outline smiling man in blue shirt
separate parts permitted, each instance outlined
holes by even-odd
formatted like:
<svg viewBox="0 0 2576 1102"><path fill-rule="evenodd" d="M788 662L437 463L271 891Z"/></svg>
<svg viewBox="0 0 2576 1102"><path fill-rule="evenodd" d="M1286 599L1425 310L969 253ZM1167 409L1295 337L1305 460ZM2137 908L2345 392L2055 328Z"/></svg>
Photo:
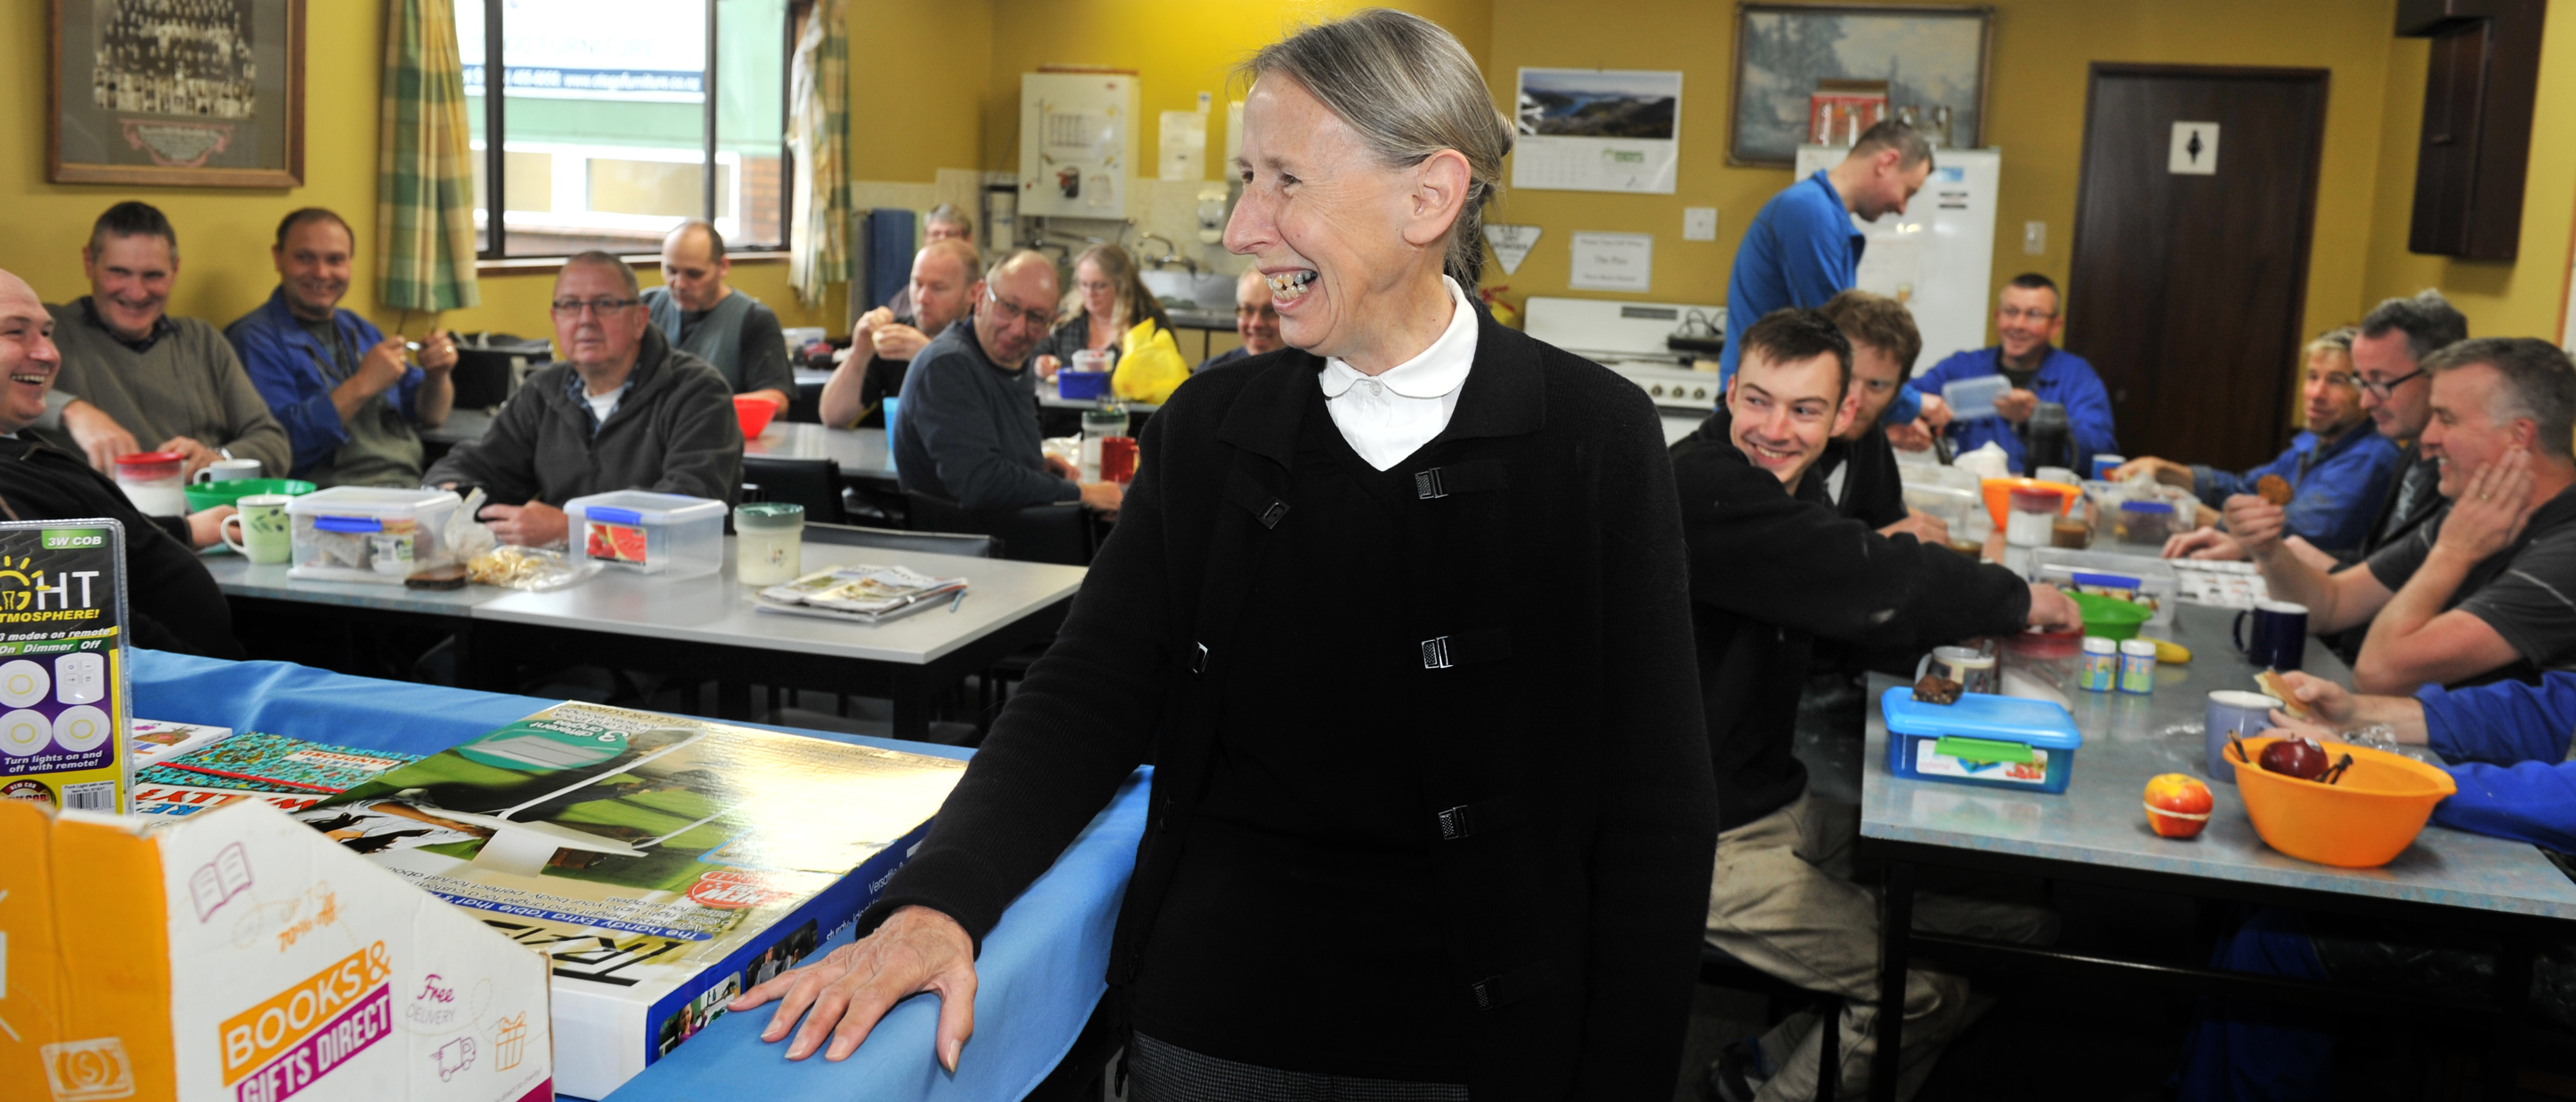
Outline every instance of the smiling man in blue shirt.
<svg viewBox="0 0 2576 1102"><path fill-rule="evenodd" d="M1889 119L1865 131L1842 162L1796 182L1767 201L1748 226L1733 262L1726 303L1731 326L1746 329L1776 310L1793 307L1816 309L1853 286L1867 240L1851 219L1874 221L1888 213L1903 213L1910 198L1924 185L1934 167L1932 150L1922 135L1903 123ZM1722 376L1731 379L1738 362L1737 341L1729 340L1720 354ZM1888 419L1901 423L1914 419L1913 403L1902 395Z"/></svg>
<svg viewBox="0 0 2576 1102"><path fill-rule="evenodd" d="M1996 402L1993 416L1951 420L1945 429L1961 454L1994 442L2003 450L2013 471L2029 475L2021 429L2043 401L2063 406L2072 440L2074 470L2089 474L2095 454L2118 454L2110 399L2098 375L2088 361L2053 345L2063 330L2062 300L2055 283L2043 274L2027 273L2014 277L1999 295L1996 317L1999 345L1954 353L1917 378L1914 385L1925 395L1937 394L1947 383L2000 373L2011 386Z"/></svg>

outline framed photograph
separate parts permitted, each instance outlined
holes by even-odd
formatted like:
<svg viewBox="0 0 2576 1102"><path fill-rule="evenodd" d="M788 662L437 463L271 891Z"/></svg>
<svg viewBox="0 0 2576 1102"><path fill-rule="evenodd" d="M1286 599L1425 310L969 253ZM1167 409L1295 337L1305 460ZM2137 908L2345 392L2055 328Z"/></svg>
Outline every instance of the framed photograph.
<svg viewBox="0 0 2576 1102"><path fill-rule="evenodd" d="M1902 117L1909 109L1940 145L1969 148L1981 147L1992 8L1876 5L1813 5L1740 3L1734 45L1732 110L1728 159L1730 164L1790 167L1809 132L1811 102L1820 81L1885 81L1889 113Z"/></svg>
<svg viewBox="0 0 2576 1102"><path fill-rule="evenodd" d="M292 187L302 184L305 0L51 0L51 48L48 93L48 179L53 182L260 188Z"/></svg>

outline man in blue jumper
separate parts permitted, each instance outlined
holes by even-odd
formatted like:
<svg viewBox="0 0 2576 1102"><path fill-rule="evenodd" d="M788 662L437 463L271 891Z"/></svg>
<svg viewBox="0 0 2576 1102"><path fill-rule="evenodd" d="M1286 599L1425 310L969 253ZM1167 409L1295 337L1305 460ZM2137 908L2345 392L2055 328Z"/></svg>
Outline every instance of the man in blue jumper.
<svg viewBox="0 0 2576 1102"><path fill-rule="evenodd" d="M1902 122L1888 119L1863 132L1842 162L1798 181L1768 200L1750 223L1733 261L1726 303L1731 330L1745 330L1774 311L1791 307L1819 309L1841 292L1854 288L1866 239L1852 219L1870 222L1890 213L1903 214L1910 199L1924 184L1934 167L1932 150L1922 135ZM1905 387L1885 415L1887 423L1904 424L1915 420L1920 405L1913 387ZM1720 354L1722 380L1731 379L1738 364L1738 341L1729 339Z"/></svg>
<svg viewBox="0 0 2576 1102"><path fill-rule="evenodd" d="M2298 672L2283 675L2314 717L2305 723L2274 712L2274 722L2310 735L2334 737L2339 730L2381 726L2399 743L2429 747L2446 761L2459 790L2434 808L2434 826L2505 838L2563 852L2576 851L2576 762L2567 761L2571 732L2576 730L2576 674L2551 670L2536 684L2511 680L2453 691L2429 685L2410 696L2358 696L2331 682ZM2478 974L2477 961L2494 947L2454 932L2265 908L2251 911L2214 955L2213 965L2237 971L2403 988L2480 1002L2493 982ZM2293 1008L2209 999L2189 1035L2179 1083L2183 1100L2326 1098L2331 1088L2334 1037L2322 1015ZM2566 944L2539 953L2536 1005L2562 1027L2576 1028L2576 979ZM2474 976L2474 989L2452 992L2458 979Z"/></svg>
<svg viewBox="0 0 2576 1102"><path fill-rule="evenodd" d="M2042 401L2064 407L2073 447L2073 470L2089 476L2094 454L2118 454L2108 393L2090 363L2053 345L2064 329L2058 287L2045 274L2025 273L2013 278L2000 295L1996 316L1999 346L1954 353L1915 380L1915 387L1928 396L1953 382L2001 373L2011 386L1994 404L1994 415L1950 421L1945 431L1962 453L1993 442L2002 448L2013 471L2031 473L2021 432Z"/></svg>
<svg viewBox="0 0 2576 1102"><path fill-rule="evenodd" d="M291 469L262 471L264 477L305 479L320 485L418 487L423 476L424 449L415 429L442 425L452 406L456 349L444 331L424 337L416 366L407 361L404 337L387 337L365 318L336 306L352 284L353 237L343 219L327 209L312 207L292 211L281 221L271 255L281 282L267 303L229 325L224 332L250 379L291 441Z"/></svg>
<svg viewBox="0 0 2576 1102"><path fill-rule="evenodd" d="M2189 489L2209 507L2221 507L2233 496L2256 494L2262 478L2277 476L2290 486L2294 495L2283 511L2285 529L2330 555L2361 548L2399 459L2399 446L2373 429L2353 363L2351 343L2360 330L2347 326L2328 331L2309 344L2303 393L2307 426L2275 460L2240 473L2151 457L2130 460L2109 477L2121 482L2143 471L2163 483ZM2231 536L2205 528L2172 536L2164 550L2165 558L2181 558L2212 547L2238 548Z"/></svg>

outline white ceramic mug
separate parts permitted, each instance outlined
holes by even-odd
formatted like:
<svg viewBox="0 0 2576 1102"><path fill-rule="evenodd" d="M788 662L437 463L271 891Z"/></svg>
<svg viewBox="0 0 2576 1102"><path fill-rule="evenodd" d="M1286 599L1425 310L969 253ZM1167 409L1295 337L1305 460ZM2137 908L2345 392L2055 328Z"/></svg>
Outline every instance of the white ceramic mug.
<svg viewBox="0 0 2576 1102"><path fill-rule="evenodd" d="M1991 694L1999 689L1996 673L1996 657L1983 654L1976 648L1961 646L1942 646L1936 648L1919 662L1916 674L1917 682L1928 674L1935 674L1960 683L1964 691Z"/></svg>
<svg viewBox="0 0 2576 1102"><path fill-rule="evenodd" d="M226 546L258 564L284 564L291 558L291 537L285 509L293 498L286 495L248 495L236 501L237 512L225 518L219 527L219 534ZM240 534L237 541L235 534L237 528Z"/></svg>
<svg viewBox="0 0 2576 1102"><path fill-rule="evenodd" d="M228 458L217 460L200 469L193 478L193 482L200 484L212 482L260 478L262 469L260 460L245 458Z"/></svg>

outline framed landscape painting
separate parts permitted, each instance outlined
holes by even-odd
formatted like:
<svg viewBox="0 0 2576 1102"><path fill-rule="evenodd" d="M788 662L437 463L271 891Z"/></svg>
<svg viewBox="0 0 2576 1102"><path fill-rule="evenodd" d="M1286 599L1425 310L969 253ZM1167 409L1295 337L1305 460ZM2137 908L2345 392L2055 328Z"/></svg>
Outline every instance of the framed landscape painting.
<svg viewBox="0 0 2576 1102"><path fill-rule="evenodd" d="M1981 7L1739 4L1735 38L1729 164L1789 167L1808 131L1810 98L1820 79L1887 81L1889 111L1916 106L1927 124L1939 108L1948 108L1949 146L1980 147L1992 9Z"/></svg>
<svg viewBox="0 0 2576 1102"><path fill-rule="evenodd" d="M305 0L51 0L51 53L48 80L48 179L54 182L262 188L294 187L302 184Z"/></svg>

